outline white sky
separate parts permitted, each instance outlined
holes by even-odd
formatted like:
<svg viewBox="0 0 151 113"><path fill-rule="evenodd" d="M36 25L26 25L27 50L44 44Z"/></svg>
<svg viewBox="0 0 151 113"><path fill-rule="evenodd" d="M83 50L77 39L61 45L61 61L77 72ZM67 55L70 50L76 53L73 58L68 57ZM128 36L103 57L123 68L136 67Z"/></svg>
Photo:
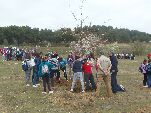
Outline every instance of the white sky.
<svg viewBox="0 0 151 113"><path fill-rule="evenodd" d="M0 0L0 26L7 26L14 25L23 26L27 25L31 27L54 29L58 29L62 27L68 27L72 28L76 26L80 22L75 20L72 14L72 12L75 14L77 19L80 19L80 12L81 1L83 0ZM151 33L151 0L86 0L83 5L83 17L81 18L89 17L84 21L84 25L89 25L91 21L92 25L104 25L108 26L110 25L114 27L123 28L127 28L131 30L138 30L144 32Z"/></svg>

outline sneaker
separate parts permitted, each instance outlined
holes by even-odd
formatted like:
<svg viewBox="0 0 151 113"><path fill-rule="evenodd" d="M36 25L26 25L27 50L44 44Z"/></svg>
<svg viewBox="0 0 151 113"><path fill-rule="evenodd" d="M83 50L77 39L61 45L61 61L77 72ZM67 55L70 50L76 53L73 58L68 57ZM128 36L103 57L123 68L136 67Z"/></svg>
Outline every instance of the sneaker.
<svg viewBox="0 0 151 113"><path fill-rule="evenodd" d="M54 91L49 91L49 94L52 94L53 92Z"/></svg>
<svg viewBox="0 0 151 113"><path fill-rule="evenodd" d="M71 89L70 92L73 92L73 89Z"/></svg>
<svg viewBox="0 0 151 113"><path fill-rule="evenodd" d="M86 91L82 90L82 94L83 93Z"/></svg>
<svg viewBox="0 0 151 113"><path fill-rule="evenodd" d="M42 92L42 94L47 94L47 92Z"/></svg>
<svg viewBox="0 0 151 113"><path fill-rule="evenodd" d="M27 87L31 85L27 84L26 84Z"/></svg>
<svg viewBox="0 0 151 113"><path fill-rule="evenodd" d="M148 87L148 85L144 86L142 87Z"/></svg>
<svg viewBox="0 0 151 113"><path fill-rule="evenodd" d="M34 88L35 86L35 88L39 86L35 85L33 85Z"/></svg>
<svg viewBox="0 0 151 113"><path fill-rule="evenodd" d="M38 86L41 84L36 84Z"/></svg>
<svg viewBox="0 0 151 113"><path fill-rule="evenodd" d="M123 91L127 91L126 90L123 85L120 85L120 86Z"/></svg>

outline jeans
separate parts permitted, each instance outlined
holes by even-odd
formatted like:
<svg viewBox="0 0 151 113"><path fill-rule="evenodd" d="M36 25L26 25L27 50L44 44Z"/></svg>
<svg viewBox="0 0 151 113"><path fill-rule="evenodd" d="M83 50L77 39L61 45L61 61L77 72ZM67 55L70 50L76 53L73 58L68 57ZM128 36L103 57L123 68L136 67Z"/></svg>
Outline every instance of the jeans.
<svg viewBox="0 0 151 113"><path fill-rule="evenodd" d="M86 89L84 88L84 84L82 72L76 72L75 74L74 72L73 80L72 84L71 89L74 89L75 85L77 81L77 79L81 79L80 80L82 86L82 90Z"/></svg>
<svg viewBox="0 0 151 113"><path fill-rule="evenodd" d="M33 85L36 85L37 83L37 75L38 77L37 73L33 73L32 77L32 81Z"/></svg>
<svg viewBox="0 0 151 113"><path fill-rule="evenodd" d="M147 83L149 88L151 88L151 75L147 75Z"/></svg>
<svg viewBox="0 0 151 113"><path fill-rule="evenodd" d="M30 84L29 83L31 72L30 68L29 70L26 70L25 73L25 80L26 84Z"/></svg>
<svg viewBox="0 0 151 113"><path fill-rule="evenodd" d="M84 74L84 79L86 83L86 90L89 90L90 88L90 82L92 86L92 90L95 89L96 89L96 85L94 81L94 78L92 74Z"/></svg>

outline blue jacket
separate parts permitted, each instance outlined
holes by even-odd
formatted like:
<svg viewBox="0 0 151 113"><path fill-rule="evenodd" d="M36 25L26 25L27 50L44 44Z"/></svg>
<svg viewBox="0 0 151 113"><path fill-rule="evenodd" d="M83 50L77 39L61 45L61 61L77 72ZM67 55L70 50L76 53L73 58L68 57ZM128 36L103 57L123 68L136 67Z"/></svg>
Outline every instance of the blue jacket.
<svg viewBox="0 0 151 113"><path fill-rule="evenodd" d="M35 65L33 68L33 73L37 73L38 75L39 65L41 64L41 60L38 58L36 58L34 59Z"/></svg>
<svg viewBox="0 0 151 113"><path fill-rule="evenodd" d="M151 76L151 64L150 62L147 66L146 64L146 68L145 71L146 69L146 74L150 76Z"/></svg>
<svg viewBox="0 0 151 113"><path fill-rule="evenodd" d="M110 59L112 66L111 67L111 71L114 70L117 72L118 70L118 61L115 55L114 54L113 52L111 56L110 55Z"/></svg>
<svg viewBox="0 0 151 113"><path fill-rule="evenodd" d="M74 73L78 72L82 72L82 62L78 60L74 60L76 61L73 63L73 68L72 69Z"/></svg>
<svg viewBox="0 0 151 113"><path fill-rule="evenodd" d="M60 62L59 60L59 64L61 68L65 67L67 63L68 62L64 59L63 58Z"/></svg>

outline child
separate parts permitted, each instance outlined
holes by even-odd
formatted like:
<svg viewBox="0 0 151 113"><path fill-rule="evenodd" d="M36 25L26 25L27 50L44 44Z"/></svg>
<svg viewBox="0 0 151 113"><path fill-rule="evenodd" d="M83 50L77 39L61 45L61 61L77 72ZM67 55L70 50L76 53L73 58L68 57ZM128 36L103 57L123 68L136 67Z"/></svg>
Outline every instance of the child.
<svg viewBox="0 0 151 113"><path fill-rule="evenodd" d="M82 93L86 92L84 90L84 84L82 72L82 61L80 61L80 57L78 56L75 57L75 62L73 64L73 74L74 72L73 80L71 88L71 90L69 91L73 92L73 90L77 81L78 78L80 78L80 80L82 87Z"/></svg>
<svg viewBox="0 0 151 113"><path fill-rule="evenodd" d="M67 79L65 80L69 80L67 78L66 68L66 64L67 64L66 60L61 57L58 59L58 60L60 68L60 71L61 69L64 73L64 77Z"/></svg>
<svg viewBox="0 0 151 113"><path fill-rule="evenodd" d="M148 63L146 66L145 71L146 69L147 80L148 88L151 88L151 58L150 60L149 58Z"/></svg>
<svg viewBox="0 0 151 113"><path fill-rule="evenodd" d="M49 81L50 83L50 72L51 64L45 59L47 58L42 58L42 61L40 65L39 64L39 69L38 74L41 78L42 76L43 84L44 92L41 93L46 94L47 94L46 89L46 85L47 85L49 92L49 94L52 94L53 92L51 89L50 85Z"/></svg>
<svg viewBox="0 0 151 113"><path fill-rule="evenodd" d="M147 77L146 70L145 69L147 64L147 60L145 58L142 64L141 62L140 68L139 66L139 71L144 75L143 86L144 87L148 87L147 84Z"/></svg>
<svg viewBox="0 0 151 113"><path fill-rule="evenodd" d="M25 74L25 78L26 86L30 86L29 82L30 80L31 72L32 68L30 59L32 58L29 56L27 57L26 58L22 63L22 69L24 70Z"/></svg>
<svg viewBox="0 0 151 113"><path fill-rule="evenodd" d="M59 84L60 82L60 76L59 63L55 55L53 53L51 56L51 59L49 59L49 63L50 63L52 67L51 68L51 75L50 73L51 77L50 76L52 86L54 87L54 79L53 81L54 76L56 76L56 80Z"/></svg>
<svg viewBox="0 0 151 113"><path fill-rule="evenodd" d="M39 80L38 73L38 69L41 62L40 58L38 57L40 57L38 53L36 54L35 55L34 61L35 65L33 67L33 76L32 77L33 87L37 87L39 85L41 84L38 84Z"/></svg>
<svg viewBox="0 0 151 113"><path fill-rule="evenodd" d="M69 73L67 74L71 77L69 78L72 79L72 73L71 72L74 60L74 57L72 52L70 52L67 58L67 62L69 69Z"/></svg>
<svg viewBox="0 0 151 113"><path fill-rule="evenodd" d="M92 86L92 90L96 90L96 85L94 81L94 78L92 72L92 66L91 62L88 61L90 60L85 59L84 62L83 67L82 65L82 69L84 73L84 79L86 83L86 90L89 90L90 88L90 82Z"/></svg>

